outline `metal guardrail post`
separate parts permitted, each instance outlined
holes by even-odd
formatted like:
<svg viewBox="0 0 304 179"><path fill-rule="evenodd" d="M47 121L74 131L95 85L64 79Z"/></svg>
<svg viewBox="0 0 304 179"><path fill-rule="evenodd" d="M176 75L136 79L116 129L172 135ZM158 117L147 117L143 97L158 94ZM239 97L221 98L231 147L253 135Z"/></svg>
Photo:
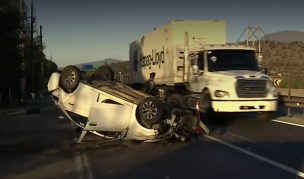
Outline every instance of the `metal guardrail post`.
<svg viewBox="0 0 304 179"><path fill-rule="evenodd" d="M289 63L289 78L288 93L288 98L290 101L291 97L291 66ZM287 116L290 117L291 117L291 114L290 107L288 107Z"/></svg>

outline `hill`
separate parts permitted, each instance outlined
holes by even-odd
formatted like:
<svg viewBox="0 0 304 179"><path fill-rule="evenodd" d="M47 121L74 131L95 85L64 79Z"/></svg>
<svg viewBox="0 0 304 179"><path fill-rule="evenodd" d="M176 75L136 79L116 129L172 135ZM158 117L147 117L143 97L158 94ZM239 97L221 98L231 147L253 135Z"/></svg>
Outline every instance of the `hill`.
<svg viewBox="0 0 304 179"><path fill-rule="evenodd" d="M269 68L269 73L272 77L282 79L282 82L280 83L280 87L287 87L290 82L293 88L304 88L304 42L299 41L291 42L282 42L266 40L267 41L261 41L261 53L263 57L262 60L262 68ZM293 81L289 82L289 74L291 74L291 80ZM244 42L240 44L246 44ZM290 70L291 73L289 73L289 68ZM257 48L257 43L255 45Z"/></svg>
<svg viewBox="0 0 304 179"><path fill-rule="evenodd" d="M287 76L289 72L288 70L289 64L292 66L292 73L295 74L304 76L304 42L299 41L291 42L282 42L271 40L261 41L261 53L263 57L262 62L262 67L265 68L272 69L276 73L280 73L284 76ZM113 69L115 73L122 72L125 74L127 74L129 70L129 61L124 61L119 63L108 65ZM245 42L240 42L240 44L245 44ZM258 47L258 45L256 42L255 46Z"/></svg>
<svg viewBox="0 0 304 179"><path fill-rule="evenodd" d="M108 65L114 72L116 75L118 72L122 72L124 74L128 74L129 72L129 61L123 61L125 62L121 62L114 64Z"/></svg>
<svg viewBox="0 0 304 179"><path fill-rule="evenodd" d="M266 35L269 39L268 41L266 37L262 37L261 46L261 53L263 57L262 62L262 67L265 68L271 69L271 75L275 76L279 75L281 79L282 78L288 80L287 76L289 75L289 67L291 67L291 73L292 79L301 79L299 83L304 87L304 32L296 31L282 31L278 32L272 33ZM104 65L105 63L113 69L116 75L118 72L122 72L126 75L129 71L129 62L120 60L112 59L106 59L102 61L92 62L89 64L95 63L99 65ZM258 47L257 42L254 47ZM240 42L241 44L245 44L245 42Z"/></svg>
<svg viewBox="0 0 304 179"><path fill-rule="evenodd" d="M76 64L77 67L78 65L81 69L82 64L83 65L89 64L97 67L105 65L109 65L115 63L123 62L123 60L114 59L110 58L105 59L100 61L89 62L80 64Z"/></svg>
<svg viewBox="0 0 304 179"><path fill-rule="evenodd" d="M262 37L261 40L269 40L267 39L272 40L280 42L289 42L300 41L304 42L304 32L300 31L279 31L274 33L266 34L267 37ZM267 38L268 36L268 39Z"/></svg>

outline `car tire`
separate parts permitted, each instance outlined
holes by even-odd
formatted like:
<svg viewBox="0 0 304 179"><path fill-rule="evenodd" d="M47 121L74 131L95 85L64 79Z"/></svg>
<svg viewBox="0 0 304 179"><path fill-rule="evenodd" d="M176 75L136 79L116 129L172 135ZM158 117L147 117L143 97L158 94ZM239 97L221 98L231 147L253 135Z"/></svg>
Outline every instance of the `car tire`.
<svg viewBox="0 0 304 179"><path fill-rule="evenodd" d="M94 73L97 77L97 75L101 75L103 77L107 80L113 81L114 79L114 73L112 69L110 67L106 66L100 66L97 70L96 69Z"/></svg>
<svg viewBox="0 0 304 179"><path fill-rule="evenodd" d="M257 120L262 121L266 121L264 122L271 121L272 120L274 116L274 112L262 112L258 114L257 119Z"/></svg>
<svg viewBox="0 0 304 179"><path fill-rule="evenodd" d="M60 78L60 86L63 87L63 91L64 90L69 93L70 93L77 89L78 86L82 78L82 76L81 72L79 68L75 66L66 66L62 71Z"/></svg>
<svg viewBox="0 0 304 179"><path fill-rule="evenodd" d="M152 126L154 124L158 122L163 118L165 110L164 110L162 102L158 99L154 97L148 97L144 99L139 103L139 116L141 124L145 127L150 129Z"/></svg>
<svg viewBox="0 0 304 179"><path fill-rule="evenodd" d="M183 109L187 107L187 105L186 100L184 96L180 94L172 94L168 96L166 101L172 103L170 102L174 102L176 103L176 107L180 109Z"/></svg>
<svg viewBox="0 0 304 179"><path fill-rule="evenodd" d="M202 94L202 104L205 108L204 114L202 115L200 116L202 116L201 121L211 122L211 121L215 122L216 121L216 117L217 117L211 103L212 101L211 96L209 92L210 91L204 91Z"/></svg>

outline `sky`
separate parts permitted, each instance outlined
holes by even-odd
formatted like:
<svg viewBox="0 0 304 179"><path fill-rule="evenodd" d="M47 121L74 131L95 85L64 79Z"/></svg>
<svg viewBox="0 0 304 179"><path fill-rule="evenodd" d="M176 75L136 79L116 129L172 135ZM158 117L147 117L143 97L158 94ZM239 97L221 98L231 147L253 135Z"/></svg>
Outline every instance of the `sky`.
<svg viewBox="0 0 304 179"><path fill-rule="evenodd" d="M241 35L247 26L260 26L266 34L284 30L289 30L304 31L304 0L213 0L209 1L203 0L102 0L34 0L35 8L35 12L38 24L43 26L43 41L46 45L44 52L49 59L52 53L52 59L59 67L88 62L98 61L108 58L112 58L122 60L128 60L129 44L142 36L148 32L152 31L154 27L158 27L174 19L207 20L226 20L226 36L228 42L235 42ZM25 0L29 9L31 0ZM247 37L245 32L241 39L245 40Z"/></svg>

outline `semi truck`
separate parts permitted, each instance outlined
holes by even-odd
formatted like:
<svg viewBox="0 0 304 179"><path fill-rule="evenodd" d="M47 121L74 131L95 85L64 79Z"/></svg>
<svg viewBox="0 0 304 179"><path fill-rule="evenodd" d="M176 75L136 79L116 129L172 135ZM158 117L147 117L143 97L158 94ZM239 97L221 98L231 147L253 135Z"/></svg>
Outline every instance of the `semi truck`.
<svg viewBox="0 0 304 179"><path fill-rule="evenodd" d="M242 45L226 43L226 22L223 20L171 20L170 22L151 31L129 45L129 54L130 84L135 88L143 90L147 83L147 79L151 81L151 74L155 74L152 80L155 88L158 92L159 97L170 102L176 102L182 108L186 107L195 108L197 100L200 105L200 109L205 115L205 120L213 120L221 113L250 113L254 112L258 113L257 119L266 121L271 119L273 114L277 109L278 97L278 93L268 75L260 72L257 59L257 53L254 48Z"/></svg>

